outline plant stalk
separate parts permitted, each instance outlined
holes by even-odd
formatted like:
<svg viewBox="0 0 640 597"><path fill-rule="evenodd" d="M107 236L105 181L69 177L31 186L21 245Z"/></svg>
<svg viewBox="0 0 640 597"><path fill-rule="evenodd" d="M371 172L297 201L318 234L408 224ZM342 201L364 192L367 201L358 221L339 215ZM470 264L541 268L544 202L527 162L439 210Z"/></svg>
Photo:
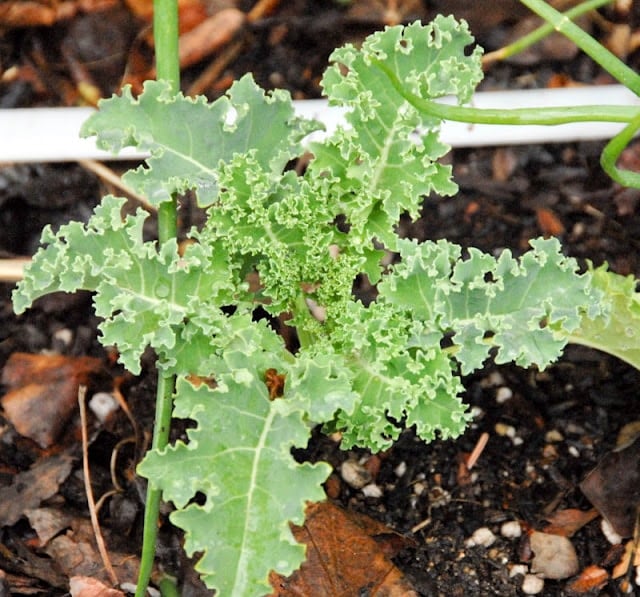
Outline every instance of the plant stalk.
<svg viewBox="0 0 640 597"><path fill-rule="evenodd" d="M528 8L553 26L555 30L561 33L572 41L585 53L617 80L636 94L640 96L640 77L628 66L596 40L574 23L567 17L542 0L519 0Z"/></svg>
<svg viewBox="0 0 640 597"><path fill-rule="evenodd" d="M146 592L152 573L155 556L161 491L148 483L144 515L143 540L140 567L135 597L143 597ZM156 407L152 445L152 449L163 449L168 443L172 411L172 400L175 382L173 376L166 376L159 373L156 400Z"/></svg>
<svg viewBox="0 0 640 597"><path fill-rule="evenodd" d="M158 80L167 80L174 94L180 91L180 71L178 47L178 9L177 0L154 0L154 15L153 22L156 57L156 76ZM135 597L142 597L146 594L153 568L155 558L161 491L148 483L144 515L143 540L140 567ZM165 375L158 369L158 383L156 399L156 408L152 444L153 450L163 450L168 443L172 411L172 403L175 386L175 376ZM165 202L158 207L158 237L160 245L177 237L177 201L174 196L170 201Z"/></svg>
<svg viewBox="0 0 640 597"><path fill-rule="evenodd" d="M436 117L443 120L457 121L478 124L507 125L543 125L547 126L580 122L609 122L630 123L638 113L638 106L603 105L560 107L545 107L504 109L474 108L465 106L449 105L426 99L415 95L406 90L405 86L386 64L374 59L372 63L384 73L393 87L405 100L419 111Z"/></svg>
<svg viewBox="0 0 640 597"><path fill-rule="evenodd" d="M483 65L485 68L490 64L499 60L504 60L521 52L538 42L554 31L554 26L550 23L546 23L530 33L516 40L512 43L497 50L483 55ZM612 0L587 0L561 14L570 19L574 20L580 16L612 2Z"/></svg>

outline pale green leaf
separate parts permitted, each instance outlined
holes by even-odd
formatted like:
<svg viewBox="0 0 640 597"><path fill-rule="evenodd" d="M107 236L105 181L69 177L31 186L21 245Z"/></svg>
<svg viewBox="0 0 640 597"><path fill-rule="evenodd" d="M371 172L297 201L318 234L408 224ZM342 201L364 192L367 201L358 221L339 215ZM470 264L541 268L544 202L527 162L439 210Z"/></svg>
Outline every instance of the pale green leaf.
<svg viewBox="0 0 640 597"><path fill-rule="evenodd" d="M441 122L416 110L390 85L387 76L376 64L382 63L416 95L431 99L451 94L457 96L460 102L466 102L482 77L479 47L468 53L466 49L473 41L466 24L457 22L451 17L438 16L432 23L424 26L417 22L407 26L389 27L368 37L359 50L349 44L335 51L330 58L335 64L326 71L322 83L331 102L348 108L348 127L339 129L329 141L313 144L315 159L311 165L312 170L331 175L334 187L331 192L341 201L343 210L356 235L376 236L392 247L394 241L393 228L402 212L408 211L413 218L417 218L422 201L422 196L434 191L442 195L452 195L458 188L451 180L451 168L436 161L450 149L439 141L437 131Z"/></svg>
<svg viewBox="0 0 640 597"><path fill-rule="evenodd" d="M604 317L583 317L578 328L573 331L570 336L570 341L602 350L623 360L640 370L640 295L637 291L637 280L632 276L622 276L609 271L605 266L592 270L592 285L603 293L602 301L607 311Z"/></svg>
<svg viewBox="0 0 640 597"><path fill-rule="evenodd" d="M196 567L208 587L216 589L221 596L261 596L268 592L267 574L272 569L284 575L292 573L304 559L304 548L294 541L288 522L303 523L305 502L324 500L322 484L331 470L326 464L296 463L290 452L292 447L306 445L311 430L299 410L289 408L286 397L270 401L263 371L258 371L254 363L270 361L236 354L224 356L234 364L216 377L218 387L212 389L205 385L195 388L185 380L178 381L174 416L192 418L199 426L188 431L189 443L179 442L161 452L149 452L139 467L139 472L163 491L164 498L174 502L178 509L170 516L173 522L186 531L185 548L189 554L197 552L201 555ZM191 502L197 492L204 497L204 503Z"/></svg>
<svg viewBox="0 0 640 597"><path fill-rule="evenodd" d="M499 363L513 361L522 366L537 365L543 368L559 356L570 335L580 324L584 316L595 317L600 311L600 293L592 289L590 274L579 274L575 260L562 256L557 239L531 241L532 249L516 261L507 249L496 259L475 249L470 249L467 259L460 258L460 248L446 242L418 244L407 240L399 241L399 247L403 260L380 286L380 294L386 300L400 308L432 321L444 332L453 332L452 340L456 347L455 357L461 363L462 373L468 373L481 366L493 348L497 349L495 360Z"/></svg>
<svg viewBox="0 0 640 597"><path fill-rule="evenodd" d="M215 352L216 344L212 334L227 337L220 332L227 324L228 318L220 309L232 301L238 286L233 271L225 255L212 246L206 247L195 245L189 248L183 258L179 258L175 239L158 249L155 242L143 242L142 227L148 214L141 211L122 219L121 212L125 199L107 196L86 225L75 222L62 226L55 235L48 229L43 235L45 246L39 250L13 294L14 308L20 313L39 297L54 291L73 292L79 290L95 291L94 303L97 315L104 318L100 326L103 344L118 346L121 361L130 371L137 373L140 369L139 358L149 345L163 356L165 366L175 365L177 356L173 353L180 338L209 337L209 352Z"/></svg>
<svg viewBox="0 0 640 597"><path fill-rule="evenodd" d="M97 135L97 143L100 148L116 152L127 145L152 153L146 165L124 175L125 182L147 197L151 204L157 205L189 189L195 189L200 205L209 205L216 200L219 189L217 171L220 161L229 161L235 155L251 152L262 169L279 176L288 161L302 154L300 140L321 125L295 117L289 94L280 90L267 94L256 85L250 75L234 83L226 95L211 104L203 96L195 99L173 94L166 81L146 81L140 98L134 99L129 88L125 88L121 95L100 102L99 111L88 119L80 131L83 136Z"/></svg>

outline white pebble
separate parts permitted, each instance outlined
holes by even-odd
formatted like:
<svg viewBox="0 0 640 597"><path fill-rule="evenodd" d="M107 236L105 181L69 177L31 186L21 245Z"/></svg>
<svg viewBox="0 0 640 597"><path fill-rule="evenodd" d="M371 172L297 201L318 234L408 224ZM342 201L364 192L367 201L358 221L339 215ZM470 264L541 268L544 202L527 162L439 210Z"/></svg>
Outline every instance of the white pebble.
<svg viewBox="0 0 640 597"><path fill-rule="evenodd" d="M601 530L604 535L609 542L613 545L617 545L622 542L622 538L613 528L609 521L604 518L601 521Z"/></svg>
<svg viewBox="0 0 640 597"><path fill-rule="evenodd" d="M510 567L509 572L509 577L512 578L518 575L525 576L528 572L528 566L525 564L515 564Z"/></svg>
<svg viewBox="0 0 640 597"><path fill-rule="evenodd" d="M497 389L496 394L496 402L499 404L504 404L513 397L513 393L510 387L502 386Z"/></svg>
<svg viewBox="0 0 640 597"><path fill-rule="evenodd" d="M416 496L420 496L421 495L427 490L427 486L425 483L418 481L413 484L413 492Z"/></svg>
<svg viewBox="0 0 640 597"><path fill-rule="evenodd" d="M544 580L535 575L531 574L526 574L524 577L521 588L523 593L529 595L535 595L541 593L544 588Z"/></svg>
<svg viewBox="0 0 640 597"><path fill-rule="evenodd" d="M347 460L342 463L340 470L342 479L349 485L355 489L361 489L366 485L370 483L372 479L370 472L361 464L354 460Z"/></svg>
<svg viewBox="0 0 640 597"><path fill-rule="evenodd" d="M553 429L548 431L545 435L545 443L557 443L563 441L564 438L560 431L556 429Z"/></svg>
<svg viewBox="0 0 640 597"><path fill-rule="evenodd" d="M508 437L512 439L516 436L516 430L514 426L499 422L495 424L494 430L497 434L503 437Z"/></svg>
<svg viewBox="0 0 640 597"><path fill-rule="evenodd" d="M401 461L395 468L394 471L395 475L399 478L403 477L406 472L407 468L407 465L405 461Z"/></svg>
<svg viewBox="0 0 640 597"><path fill-rule="evenodd" d="M492 531L487 527L481 527L475 530L470 538L465 541L465 545L468 547L479 546L488 547L492 545L495 541L496 537Z"/></svg>
<svg viewBox="0 0 640 597"><path fill-rule="evenodd" d="M119 409L119 404L112 394L105 392L98 392L93 395L89 401L89 407L98 419L99 421L103 422L107 420L111 414Z"/></svg>
<svg viewBox="0 0 640 597"><path fill-rule="evenodd" d="M379 486L374 483L369 483L371 484L366 485L361 489L362 493L365 497L376 498L381 498L383 495L383 491Z"/></svg>
<svg viewBox="0 0 640 597"><path fill-rule="evenodd" d="M508 538L517 538L521 536L522 530L519 522L515 520L505 522L501 525L500 532L503 537Z"/></svg>
<svg viewBox="0 0 640 597"><path fill-rule="evenodd" d="M65 346L70 346L73 339L73 334L71 330L67 328L62 328L55 331L53 335L54 339L61 343Z"/></svg>
<svg viewBox="0 0 640 597"><path fill-rule="evenodd" d="M505 380L501 373L497 372L498 371L494 371L489 374L488 379L490 385L494 386L498 386L503 385Z"/></svg>
<svg viewBox="0 0 640 597"><path fill-rule="evenodd" d="M571 445L568 448L568 453L572 456L576 458L580 458L580 454L578 450L575 446Z"/></svg>

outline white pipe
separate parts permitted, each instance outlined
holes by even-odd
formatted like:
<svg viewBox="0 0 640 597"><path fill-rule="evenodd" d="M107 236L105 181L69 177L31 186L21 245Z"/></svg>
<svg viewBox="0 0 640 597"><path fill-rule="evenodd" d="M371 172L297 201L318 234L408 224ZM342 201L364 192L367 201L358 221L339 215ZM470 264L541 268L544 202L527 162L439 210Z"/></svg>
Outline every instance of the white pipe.
<svg viewBox="0 0 640 597"><path fill-rule="evenodd" d="M80 126L92 112L92 108L32 108L0 110L0 162L43 162L74 161L84 159L108 160L113 159L139 159L147 156L127 148L116 156L96 149L94 139L79 139ZM487 146L578 141L612 138L624 126L616 123L581 123L551 126L474 125L447 121L442 124L441 139L453 147ZM640 98L620 84L606 86L562 88L556 89L477 92L471 103L474 107L499 109L599 104L622 105L640 105ZM326 100L293 101L298 114L323 121L330 132L343 121L343 112L340 108L328 107Z"/></svg>

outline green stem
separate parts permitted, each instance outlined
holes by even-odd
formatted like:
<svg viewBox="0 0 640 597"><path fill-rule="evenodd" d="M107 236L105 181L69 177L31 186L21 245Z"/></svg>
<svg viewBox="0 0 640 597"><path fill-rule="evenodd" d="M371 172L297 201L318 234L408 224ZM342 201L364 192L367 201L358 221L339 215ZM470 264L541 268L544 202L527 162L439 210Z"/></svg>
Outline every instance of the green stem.
<svg viewBox="0 0 640 597"><path fill-rule="evenodd" d="M180 89L180 73L178 41L179 37L178 7L177 0L154 0L154 13L153 24L156 59L156 76L158 80L165 80L169 83L173 92L178 93ZM160 205L158 212L158 233L160 245L177 235L177 202L174 198Z"/></svg>
<svg viewBox="0 0 640 597"><path fill-rule="evenodd" d="M553 24L546 23L530 33L518 39L512 43L498 50L486 54L483 58L483 64L497 60L503 60L521 52L533 45L554 31ZM586 13L612 2L612 0L589 0L578 5L561 14L570 19L573 20Z"/></svg>
<svg viewBox="0 0 640 597"><path fill-rule="evenodd" d="M373 60L372 63L384 73L393 87L404 99L421 112L429 114L443 120L460 121L469 123L503 125L556 125L577 122L613 122L628 123L632 121L638 112L638 108L631 106L609 105L576 106L566 107L544 107L513 109L483 109L443 104L417 96L409 92L391 69L381 61Z"/></svg>
<svg viewBox="0 0 640 597"><path fill-rule="evenodd" d="M605 147L601 155L601 165L605 171L613 180L626 187L640 188L640 173L621 169L616 166L616 162L622 152L640 129L640 110L634 119L617 135L611 139Z"/></svg>
<svg viewBox="0 0 640 597"><path fill-rule="evenodd" d="M161 496L161 491L153 487L148 483L144 517L143 540L139 575L136 590L135 597L142 597L146 594L146 590L150 580L155 556L159 511ZM156 400L156 408L152 444L152 449L163 449L168 443L172 411L172 400L175 383L173 376L166 376L159 373Z"/></svg>
<svg viewBox="0 0 640 597"><path fill-rule="evenodd" d="M180 73L178 43L178 11L177 0L154 0L154 7L153 30L156 59L156 79L170 82L173 92L178 93L180 86Z"/></svg>
<svg viewBox="0 0 640 597"><path fill-rule="evenodd" d="M180 71L178 45L178 9L177 0L154 0L154 17L153 21L156 56L156 79L168 81L174 94L180 91ZM143 539L140 567L135 597L142 597L146 594L152 571L155 557L161 491L148 483L144 516ZM165 376L159 370L155 417L152 444L152 450L163 450L168 443L172 411L172 400L175 387L175 376ZM177 201L174 196L170 201L162 203L158 210L158 243L162 244L177 237Z"/></svg>
<svg viewBox="0 0 640 597"><path fill-rule="evenodd" d="M565 15L559 12L542 0L519 0L527 7L553 26L555 30L560 32L572 41L583 51L617 80L635 93L640 96L640 77L634 71L596 40L575 24Z"/></svg>

